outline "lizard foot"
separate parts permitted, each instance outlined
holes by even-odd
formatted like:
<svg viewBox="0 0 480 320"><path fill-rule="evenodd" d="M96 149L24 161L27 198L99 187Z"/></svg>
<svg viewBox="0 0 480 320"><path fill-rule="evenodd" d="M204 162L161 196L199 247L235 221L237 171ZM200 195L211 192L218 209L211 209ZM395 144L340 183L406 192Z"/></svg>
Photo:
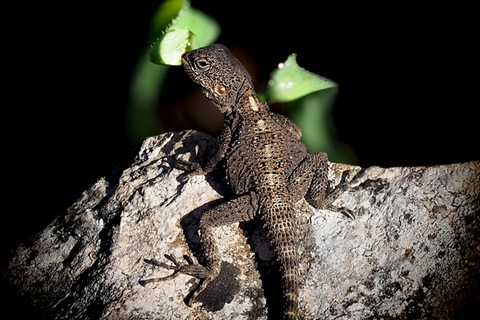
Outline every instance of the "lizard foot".
<svg viewBox="0 0 480 320"><path fill-rule="evenodd" d="M154 259L144 259L144 262L160 267L174 271L173 273L165 277L158 278L154 278L139 280L139 284L143 286L149 283L166 281L174 278L182 273L201 279L200 285L195 289L191 293L189 296L191 296L186 303L189 306L191 306L198 294L203 291L212 278L208 269L201 265L194 264L191 258L187 256L184 256L185 260L187 260L188 264L180 264L174 256L172 255L165 254L165 257L175 265L173 266L163 262L158 261Z"/></svg>
<svg viewBox="0 0 480 320"><path fill-rule="evenodd" d="M186 183L185 182L192 177L198 175L204 175L205 173L200 164L195 162L193 162L185 161L181 159L177 159L175 164L175 168L181 170L186 171L185 175L182 178L182 182Z"/></svg>
<svg viewBox="0 0 480 320"><path fill-rule="evenodd" d="M329 193L322 202L319 206L322 209L324 209L340 213L346 217L352 220L355 220L356 216L354 212L353 211L342 206L338 207L333 205L333 204L340 194L346 192L345 187L337 187L337 188Z"/></svg>
<svg viewBox="0 0 480 320"><path fill-rule="evenodd" d="M188 263L183 265L179 263L173 255L167 255L166 253L165 257L172 262L173 262L174 266L158 261L154 259L144 259L144 262L151 264L155 266L160 267L167 269L174 270L174 272L170 275L165 277L140 280L139 283L143 286L149 283L164 281L175 278L179 274L183 273L201 279L206 279L208 272L206 268L200 265L195 265L189 256L184 256Z"/></svg>
<svg viewBox="0 0 480 320"><path fill-rule="evenodd" d="M336 207L332 204L331 203L327 204L324 204L321 208L323 209L332 211L340 213L346 217L352 220L355 220L356 216L355 216L354 212L349 209L342 207Z"/></svg>

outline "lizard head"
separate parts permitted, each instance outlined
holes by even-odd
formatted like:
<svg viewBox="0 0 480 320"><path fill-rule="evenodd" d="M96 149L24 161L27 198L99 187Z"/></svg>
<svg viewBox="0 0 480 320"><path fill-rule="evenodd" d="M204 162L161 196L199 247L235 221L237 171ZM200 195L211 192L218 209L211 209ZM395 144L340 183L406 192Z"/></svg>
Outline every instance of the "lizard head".
<svg viewBox="0 0 480 320"><path fill-rule="evenodd" d="M251 77L243 66L229 51L225 46L218 44L214 44L184 53L182 59L184 67L186 72L193 81L199 85L203 93L212 101L216 104L223 113L229 112L245 91L247 85L251 85Z"/></svg>

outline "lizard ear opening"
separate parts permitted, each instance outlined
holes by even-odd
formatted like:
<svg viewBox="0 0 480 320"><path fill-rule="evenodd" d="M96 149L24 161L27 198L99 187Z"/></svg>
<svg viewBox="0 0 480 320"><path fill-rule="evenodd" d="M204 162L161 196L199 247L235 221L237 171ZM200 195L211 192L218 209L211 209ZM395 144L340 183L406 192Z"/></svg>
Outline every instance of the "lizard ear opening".
<svg viewBox="0 0 480 320"><path fill-rule="evenodd" d="M226 88L222 85L217 84L214 89L217 94L221 96L222 96L226 95L227 91Z"/></svg>

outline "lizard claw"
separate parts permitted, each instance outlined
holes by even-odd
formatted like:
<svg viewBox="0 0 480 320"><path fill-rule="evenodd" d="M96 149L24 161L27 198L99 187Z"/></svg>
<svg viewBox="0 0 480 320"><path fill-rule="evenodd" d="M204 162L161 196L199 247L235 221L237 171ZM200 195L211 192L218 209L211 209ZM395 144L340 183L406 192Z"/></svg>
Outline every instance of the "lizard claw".
<svg viewBox="0 0 480 320"><path fill-rule="evenodd" d="M351 210L344 208L342 208L340 212L345 216L350 219L353 220L357 217L355 215Z"/></svg>
<svg viewBox="0 0 480 320"><path fill-rule="evenodd" d="M335 207L331 202L327 202L322 205L321 208L322 209L328 210L341 213L341 214L350 219L353 220L356 218L354 212L349 209L342 207Z"/></svg>
<svg viewBox="0 0 480 320"><path fill-rule="evenodd" d="M185 260L187 260L188 264L180 264L173 255L165 254L165 257L172 262L174 266L158 261L154 259L144 259L144 262L151 264L155 266L175 271L173 273L165 277L147 279L139 280L139 284L143 286L149 283L165 281L176 277L181 273L196 277L196 278L203 279L207 278L208 271L206 268L200 265L195 265L190 257L184 256Z"/></svg>

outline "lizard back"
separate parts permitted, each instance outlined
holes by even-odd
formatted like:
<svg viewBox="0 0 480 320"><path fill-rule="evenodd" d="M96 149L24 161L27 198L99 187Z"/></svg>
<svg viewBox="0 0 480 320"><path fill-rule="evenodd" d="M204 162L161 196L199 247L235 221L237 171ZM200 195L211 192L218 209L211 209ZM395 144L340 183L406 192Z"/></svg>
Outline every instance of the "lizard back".
<svg viewBox="0 0 480 320"><path fill-rule="evenodd" d="M275 117L263 101L259 101L255 94L253 98L247 94L245 101L240 101L242 111L238 111L234 121L225 125L232 125L232 139L225 156L227 161L227 176L234 192L238 194L254 191L259 193L260 198L270 198L273 194L286 193L287 179L297 165L307 154L306 148L295 135L286 130L276 121ZM254 105L262 104L263 111L249 112L248 109L252 109L252 101Z"/></svg>

